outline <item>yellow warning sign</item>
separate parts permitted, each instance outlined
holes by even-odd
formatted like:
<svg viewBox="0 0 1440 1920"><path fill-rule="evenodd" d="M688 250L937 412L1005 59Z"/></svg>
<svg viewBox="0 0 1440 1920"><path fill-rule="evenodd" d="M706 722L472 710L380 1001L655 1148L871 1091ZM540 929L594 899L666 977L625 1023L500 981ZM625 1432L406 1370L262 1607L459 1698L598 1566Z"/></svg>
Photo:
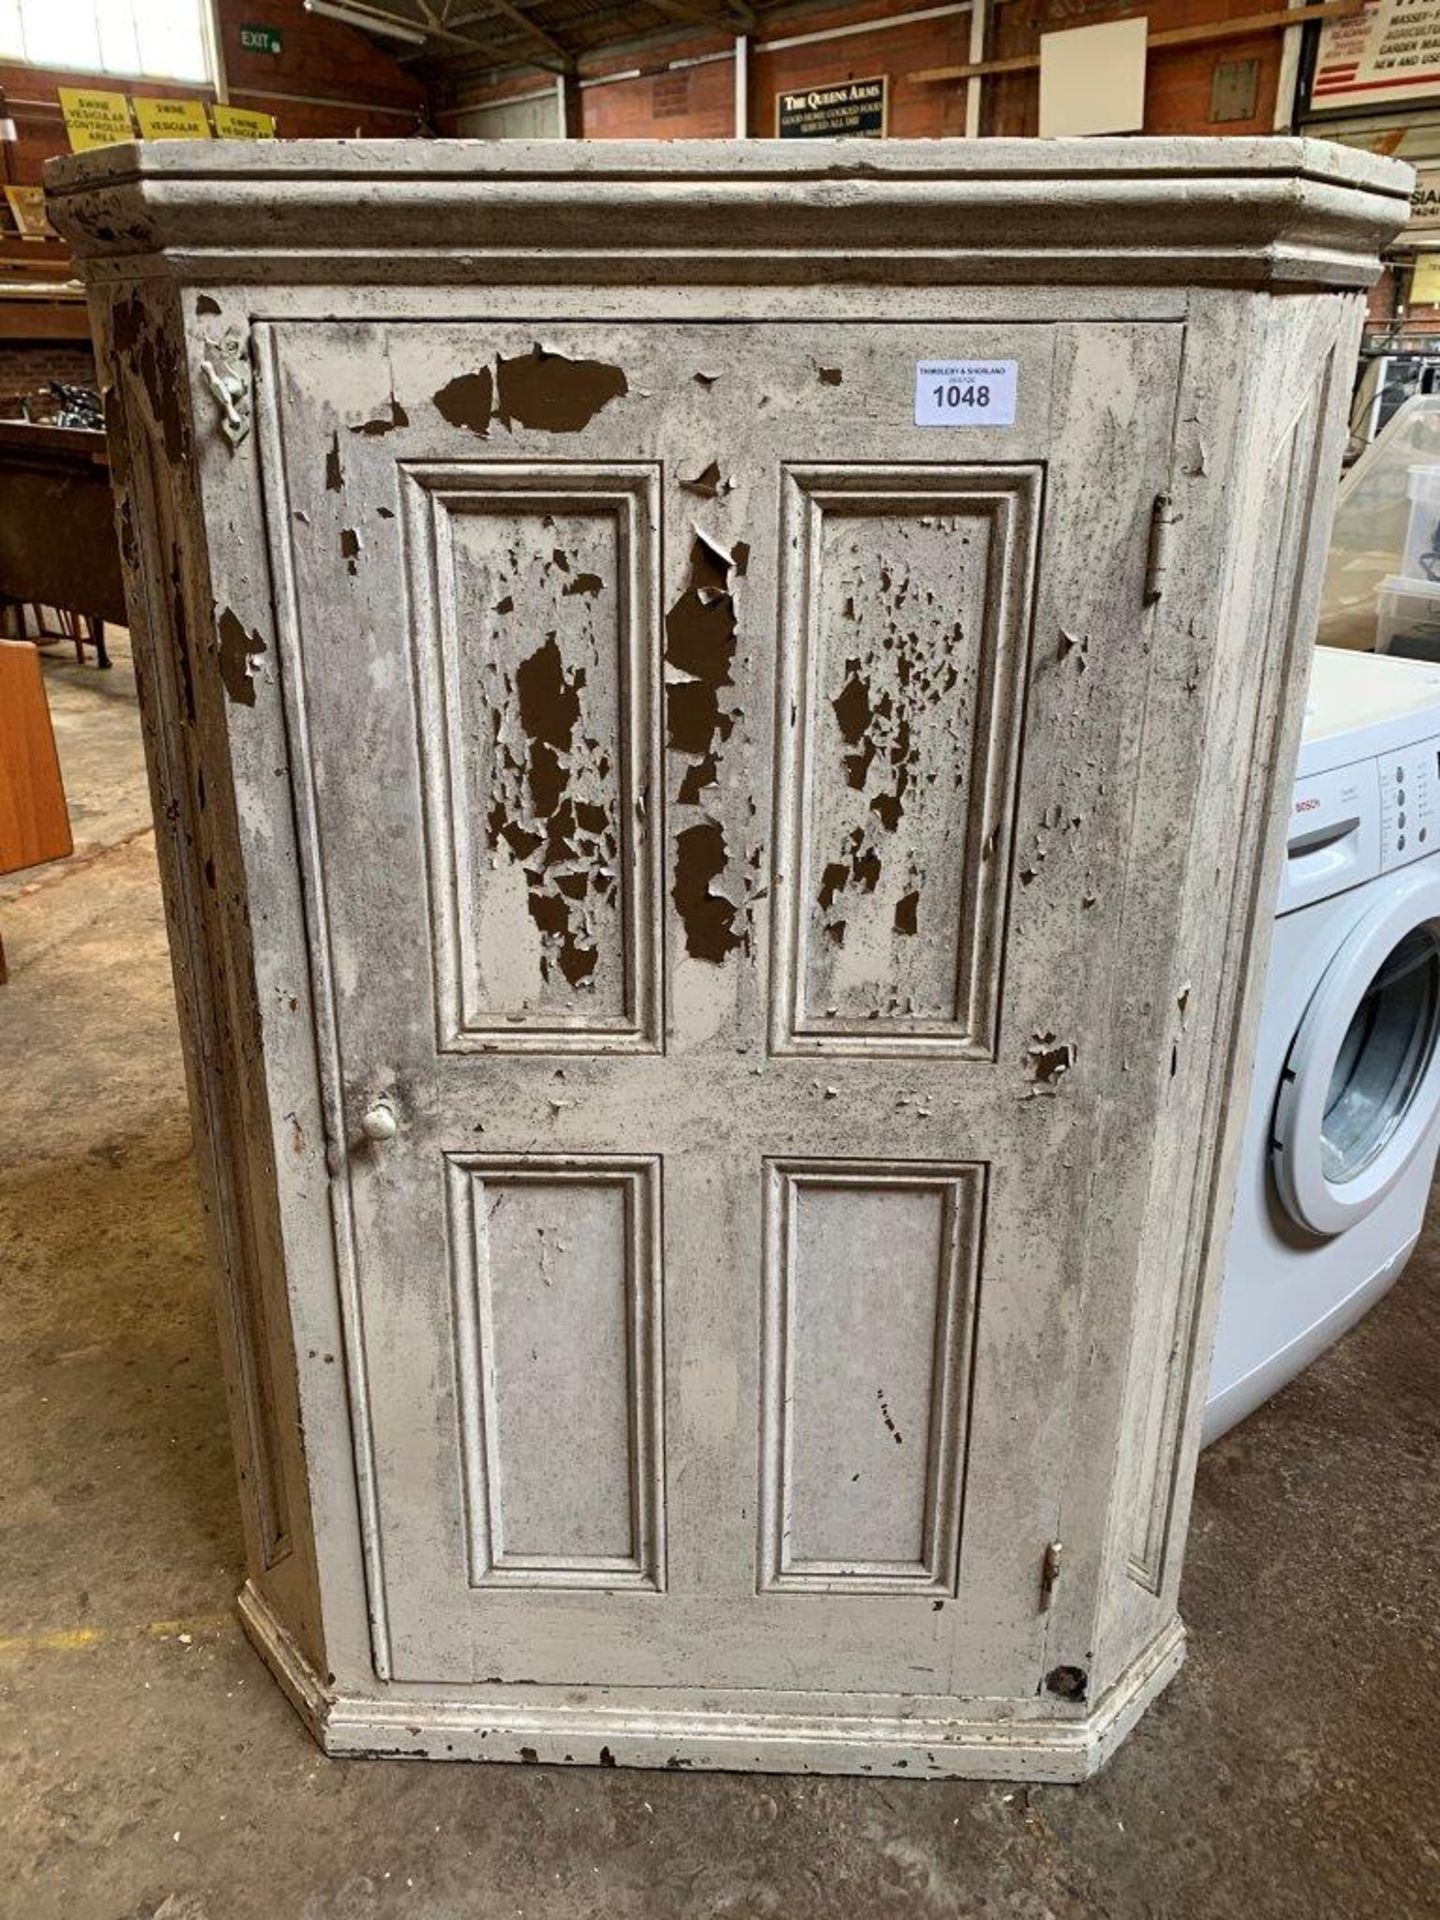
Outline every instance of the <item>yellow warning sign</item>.
<svg viewBox="0 0 1440 1920"><path fill-rule="evenodd" d="M106 91L60 87L57 91L72 152L78 152L134 139L126 95Z"/></svg>
<svg viewBox="0 0 1440 1920"><path fill-rule="evenodd" d="M275 137L275 123L272 116L264 112L216 104L212 109L216 136L220 138L259 140Z"/></svg>
<svg viewBox="0 0 1440 1920"><path fill-rule="evenodd" d="M210 128L203 103L198 100L166 98L148 98L136 96L133 103L143 137L149 140L210 139Z"/></svg>
<svg viewBox="0 0 1440 1920"><path fill-rule="evenodd" d="M46 216L43 187L36 185L21 185L9 184L4 189L4 194L17 229L22 238L38 240L54 237L54 231Z"/></svg>

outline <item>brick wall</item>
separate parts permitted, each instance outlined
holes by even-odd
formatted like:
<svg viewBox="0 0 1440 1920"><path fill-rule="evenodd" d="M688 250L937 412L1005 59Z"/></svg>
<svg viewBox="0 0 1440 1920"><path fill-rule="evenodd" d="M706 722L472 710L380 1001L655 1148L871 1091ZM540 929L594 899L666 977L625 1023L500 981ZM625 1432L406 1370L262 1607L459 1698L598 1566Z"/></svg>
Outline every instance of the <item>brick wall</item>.
<svg viewBox="0 0 1440 1920"><path fill-rule="evenodd" d="M889 77L889 135L916 138L959 136L965 131L967 82L920 83L911 77L922 69L967 64L969 57L969 12L786 48L767 47L774 41L920 10L924 0L852 0L849 5L813 6L766 16L751 55L751 134L773 134L776 93L883 74ZM582 89L582 132L586 138L726 138L734 129L733 67L730 59L666 72L666 62L731 51L729 38L678 32L673 38L582 62L582 79L640 67L640 77ZM1146 132L1253 134L1273 129L1283 36L1273 31L1151 52L1147 66ZM987 58L1038 56L1040 33L1136 15L1137 7L1119 0L1004 0L993 8ZM990 135L1033 135L1038 123L1038 69L983 80L981 132ZM1145 10L1153 30L1201 27L1276 9L1253 0L1152 0ZM495 101L536 88L536 71L519 69L468 82L438 99L440 126L446 130L459 103ZM1213 120L1212 89L1217 67L1255 62L1253 111Z"/></svg>
<svg viewBox="0 0 1440 1920"><path fill-rule="evenodd" d="M775 51L758 42L752 58L751 133L758 137L774 135L776 93L832 85L842 80L889 77L888 134L897 138L927 138L963 135L965 129L966 83L919 84L908 76L927 67L967 62L970 22L968 12ZM810 12L766 28L767 37L781 39L918 9L914 0L887 0L887 4Z"/></svg>
<svg viewBox="0 0 1440 1920"><path fill-rule="evenodd" d="M596 57L584 63L584 77L590 78L650 65L656 69L637 78L581 88L583 137L591 139L628 138L729 138L734 131L732 40L702 33L667 42L651 61L645 53ZM667 61L722 55L705 65L663 71Z"/></svg>
<svg viewBox="0 0 1440 1920"><path fill-rule="evenodd" d="M47 390L50 382L93 387L95 380L94 356L89 342L73 341L35 342L0 341L0 417L20 415L20 396L26 397L31 418L48 418L54 406Z"/></svg>
<svg viewBox="0 0 1440 1920"><path fill-rule="evenodd" d="M359 30L304 12L299 0L220 0L222 49L233 105L262 109L275 116L281 137L401 137L413 134L423 101L422 86L377 43ZM275 27L282 36L282 53L277 57L249 52L240 47L240 23Z"/></svg>
<svg viewBox="0 0 1440 1920"><path fill-rule="evenodd" d="M1416 336L1426 336L1428 345L1440 338L1440 306L1408 303L1410 272L1408 264L1397 262L1385 266L1378 281L1369 291L1367 298L1366 335L1401 333L1408 340Z"/></svg>
<svg viewBox="0 0 1440 1920"><path fill-rule="evenodd" d="M889 132L893 137L941 137L965 132L964 85L920 85L907 76L922 67L961 62L967 58L969 14L958 14L834 40L771 50L760 39L751 44L751 134L760 138L774 134L777 93L883 75L890 77ZM653 51L592 58L583 63L584 79L647 65L638 78L582 87L582 126L584 138L727 138L735 128L733 38L702 35L670 40ZM917 0L873 0L873 4L806 9L789 20L766 22L769 38L782 39L917 10ZM525 80L508 77L484 97L524 90ZM705 57L705 65L666 69L667 63Z"/></svg>
<svg viewBox="0 0 1440 1920"><path fill-rule="evenodd" d="M1150 50L1147 59L1144 132L1155 134L1251 134L1272 132L1284 35L1273 30L1238 38ZM1038 54L1041 34L1135 16L1141 10L1120 0L1009 0L995 9L988 57L997 59ZM982 132L988 135L1029 136L1038 132L1038 72L993 76L985 81ZM1197 28L1280 9L1282 0L1258 6L1255 0L1150 0L1143 10L1152 34L1174 29ZM1217 122L1211 118L1212 83L1219 63L1257 62L1254 113Z"/></svg>

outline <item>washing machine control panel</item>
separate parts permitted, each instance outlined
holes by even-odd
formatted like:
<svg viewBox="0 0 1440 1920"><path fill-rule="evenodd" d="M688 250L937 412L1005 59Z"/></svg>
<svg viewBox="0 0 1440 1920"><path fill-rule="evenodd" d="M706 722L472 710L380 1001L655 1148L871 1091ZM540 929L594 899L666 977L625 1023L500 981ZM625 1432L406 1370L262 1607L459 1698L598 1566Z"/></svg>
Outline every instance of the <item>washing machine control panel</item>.
<svg viewBox="0 0 1440 1920"><path fill-rule="evenodd" d="M1276 910L1281 916L1377 878L1382 870L1378 768L1372 758L1297 779L1293 792L1285 859Z"/></svg>
<svg viewBox="0 0 1440 1920"><path fill-rule="evenodd" d="M1379 760L1383 870L1388 871L1440 851L1440 737L1433 738L1397 750Z"/></svg>

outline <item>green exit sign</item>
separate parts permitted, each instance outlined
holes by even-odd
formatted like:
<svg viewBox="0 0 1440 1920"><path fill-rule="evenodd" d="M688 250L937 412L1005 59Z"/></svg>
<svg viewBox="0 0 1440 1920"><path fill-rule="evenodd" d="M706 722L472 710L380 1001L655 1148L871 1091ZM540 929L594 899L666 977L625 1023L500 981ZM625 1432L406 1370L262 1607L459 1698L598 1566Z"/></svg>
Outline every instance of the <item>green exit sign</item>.
<svg viewBox="0 0 1440 1920"><path fill-rule="evenodd" d="M278 56L282 53L282 37L279 31L269 26L241 24L239 31L241 48L248 52Z"/></svg>

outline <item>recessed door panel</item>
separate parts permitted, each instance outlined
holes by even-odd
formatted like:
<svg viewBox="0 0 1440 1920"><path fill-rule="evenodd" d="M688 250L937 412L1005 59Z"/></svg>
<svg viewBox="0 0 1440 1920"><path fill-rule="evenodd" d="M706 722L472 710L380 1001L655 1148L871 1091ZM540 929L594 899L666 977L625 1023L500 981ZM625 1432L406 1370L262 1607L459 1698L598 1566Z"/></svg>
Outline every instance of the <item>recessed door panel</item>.
<svg viewBox="0 0 1440 1920"><path fill-rule="evenodd" d="M784 613L786 691L797 712L781 782L781 848L792 875L780 937L788 972L776 1045L809 1051L891 1048L987 1055L994 1049L1010 832L1044 468L968 465L942 467L786 467L783 483L790 534Z"/></svg>
<svg viewBox="0 0 1440 1920"><path fill-rule="evenodd" d="M768 1166L765 1289L765 1394L762 1431L762 1588L766 1591L954 1594L971 1332L983 1221L984 1167L779 1161Z"/></svg>
<svg viewBox="0 0 1440 1920"><path fill-rule="evenodd" d="M658 937L651 838L638 797L649 785L657 680L652 644L659 534L658 475L654 467L575 469L553 464L467 463L403 468L421 741L427 783L440 1042L446 1048L656 1045Z"/></svg>
<svg viewBox="0 0 1440 1920"><path fill-rule="evenodd" d="M503 1161L457 1155L448 1160L456 1289L456 1350L471 1585L658 1589L663 1583L663 1517L659 1479L662 1339L658 1279L659 1169L652 1163L596 1159Z"/></svg>

